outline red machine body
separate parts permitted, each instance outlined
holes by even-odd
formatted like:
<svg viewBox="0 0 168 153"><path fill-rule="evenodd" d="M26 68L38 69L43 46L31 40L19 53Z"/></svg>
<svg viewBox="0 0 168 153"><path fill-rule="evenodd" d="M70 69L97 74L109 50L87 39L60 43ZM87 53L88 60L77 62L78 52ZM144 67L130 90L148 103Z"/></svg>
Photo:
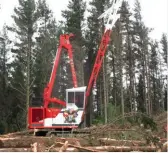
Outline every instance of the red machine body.
<svg viewBox="0 0 168 153"><path fill-rule="evenodd" d="M67 49L70 60L70 62L72 74L74 89L71 90L73 91L78 88L77 87L77 82L76 75L74 67L72 51L72 47L69 42L69 37L72 35L61 35L60 38L60 43L54 63L53 69L52 71L50 80L47 86L44 90L44 106L40 108L36 108L32 107L29 108L29 128L55 128L77 128L79 124L83 122L84 120L84 116L89 96L94 83L96 82L103 60L110 38L111 32L113 31L109 30L105 30L104 34L103 34L100 46L98 51L97 54L95 62L89 81L87 88L82 87L80 87L84 89L80 90L85 94L83 100L84 104L80 113L80 120L76 126L72 126L75 124L70 124L69 126L61 124L60 126L45 126L44 121L47 118L54 118L59 115L58 114L62 113L62 109L64 106L65 108L67 103L61 100L51 96L52 91L55 79L59 61L60 57L61 51L63 47ZM56 103L63 107L60 108L48 108L48 104L52 102ZM65 113L61 114L65 117ZM37 118L38 117L37 123L35 119ZM68 97L67 102L69 99ZM63 43L66 42L65 44Z"/></svg>
<svg viewBox="0 0 168 153"><path fill-rule="evenodd" d="M58 103L64 106L67 104L65 102L58 99L54 97L53 99L51 96L51 95L53 88L54 83L56 80L56 76L58 67L61 54L62 50L62 48L68 49L67 50L70 62L70 64L72 75L73 85L75 89L78 85L77 84L76 72L75 71L73 59L72 46L69 39L75 35L71 34L65 34L60 36L60 44L58 48L54 62L53 69L51 75L50 80L48 84L44 90L44 108L48 108L47 107L50 101L51 102Z"/></svg>
<svg viewBox="0 0 168 153"><path fill-rule="evenodd" d="M43 105L40 107L29 107L29 126L27 126L31 129L38 128L45 128L44 123L44 119L47 118L53 118L55 117L61 112L62 108L66 107L66 102L63 101L55 97L51 97L52 92L54 84L54 83L56 80L56 76L60 58L61 54L63 48L66 49L69 57L71 70L73 83L74 88L78 87L76 73L75 71L73 59L72 45L70 43L70 37L72 37L75 35L71 34L63 34L65 35L60 35L60 40L58 50L57 50L51 75L49 83L47 85L44 90L43 97ZM54 103L58 105L60 107L56 108L50 108L48 107L49 103ZM47 126L47 128L64 128L62 125L60 126ZM69 126L65 126L65 128L73 128L73 126L67 127Z"/></svg>
<svg viewBox="0 0 168 153"><path fill-rule="evenodd" d="M112 7L102 14L99 18L103 18L107 17L107 22L105 26L105 30L103 35L101 41L93 68L87 87L78 87L75 69L74 66L73 57L72 46L69 39L74 35L72 34L68 35L66 34L60 36L60 43L56 54L50 80L45 89L44 88L43 101L43 105L40 107L29 107L29 128L32 129L55 129L53 130L60 129L68 129L77 128L84 120L86 108L88 102L88 98L90 95L93 85L96 81L101 68L104 56L107 49L112 31L112 28L119 17L117 14L117 12L121 2L120 0L114 0L112 6ZM67 50L70 61L71 70L73 83L74 88L66 89L66 101L63 101L55 97L51 97L51 95L56 76L62 48L64 48ZM53 103L58 106L55 108L49 108L49 103Z"/></svg>

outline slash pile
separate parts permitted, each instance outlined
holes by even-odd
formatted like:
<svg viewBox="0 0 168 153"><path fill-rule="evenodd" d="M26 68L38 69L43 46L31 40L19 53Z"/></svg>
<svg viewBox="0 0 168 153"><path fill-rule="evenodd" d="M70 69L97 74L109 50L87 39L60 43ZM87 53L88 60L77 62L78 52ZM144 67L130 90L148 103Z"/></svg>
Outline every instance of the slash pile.
<svg viewBox="0 0 168 153"><path fill-rule="evenodd" d="M135 140L118 139L110 138L110 136L105 135L103 135L107 137L102 137L102 136L99 131L99 136L98 136L94 133L87 135L77 135L79 136L72 135L68 137L38 137L31 135L27 135L26 132L22 132L21 134L17 133L8 134L6 135L2 135L0 138L0 152L32 152L83 152L81 151L90 152L119 152L140 151L148 152L153 151L151 152L160 151L165 151L161 149L163 148L163 143L153 143L149 143L145 140ZM121 131L125 129L118 129L120 133L122 133ZM167 142L164 146L164 150L165 148L166 150L165 145L167 146Z"/></svg>

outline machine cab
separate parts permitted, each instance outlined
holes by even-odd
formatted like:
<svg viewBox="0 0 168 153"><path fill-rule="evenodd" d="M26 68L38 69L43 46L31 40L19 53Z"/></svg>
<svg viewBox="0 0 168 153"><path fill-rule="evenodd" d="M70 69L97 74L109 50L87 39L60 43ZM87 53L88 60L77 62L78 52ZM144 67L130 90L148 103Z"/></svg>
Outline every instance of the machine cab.
<svg viewBox="0 0 168 153"><path fill-rule="evenodd" d="M76 88L66 89L66 104L67 102L66 107L66 109L70 109L70 108L74 109L83 110L84 108L85 94L86 90L86 86L84 87L80 87Z"/></svg>

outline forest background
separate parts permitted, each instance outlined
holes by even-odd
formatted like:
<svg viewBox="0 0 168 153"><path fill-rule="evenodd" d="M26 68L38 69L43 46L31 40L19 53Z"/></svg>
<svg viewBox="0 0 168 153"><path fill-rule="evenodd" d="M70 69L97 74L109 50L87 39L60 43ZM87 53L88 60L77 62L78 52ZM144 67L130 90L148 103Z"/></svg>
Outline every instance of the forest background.
<svg viewBox="0 0 168 153"><path fill-rule="evenodd" d="M4 24L1 31L0 44L0 110L1 114L0 119L0 133L6 133L25 129L27 125L27 111L33 97L41 97L45 86L49 80L59 40L59 35L63 33L74 33L75 37L72 42L74 53L74 60L79 86L87 86L88 81L95 59L95 58L104 29L104 21L97 19L105 10L111 6L110 0L91 0L87 3L83 0L70 0L61 14L61 20L57 21L46 0L18 0L18 4L13 10L12 18L13 24ZM135 0L132 8L128 1L123 1L119 12L121 16L114 27L110 42L96 85L96 95L92 94L87 111L86 121L88 126L99 123L107 124L111 122L117 117L121 115L123 116L128 113L143 113L150 117L163 111L167 110L167 76L168 72L167 67L167 34L163 33L159 39L155 39L150 35L155 29L146 26L141 13L141 5L139 1ZM72 87L72 82L68 58L66 54L62 54L55 85L53 91L53 95L65 101L65 89Z"/></svg>

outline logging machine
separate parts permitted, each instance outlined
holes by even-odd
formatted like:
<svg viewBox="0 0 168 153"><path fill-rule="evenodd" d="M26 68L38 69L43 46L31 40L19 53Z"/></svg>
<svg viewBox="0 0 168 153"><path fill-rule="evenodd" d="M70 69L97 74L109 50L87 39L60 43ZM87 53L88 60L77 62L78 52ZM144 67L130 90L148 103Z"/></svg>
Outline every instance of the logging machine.
<svg viewBox="0 0 168 153"><path fill-rule="evenodd" d="M96 83L97 78L100 70L105 53L107 49L110 38L112 31L112 29L117 20L121 16L117 12L121 4L121 0L113 0L112 5L107 11L102 14L99 18L100 19L104 18L105 24L105 29L101 41L99 48L97 52L96 58L90 77L89 81L87 86L82 87L78 87L78 85L75 68L74 69L73 55L72 46L70 42L70 38L74 36L73 34L64 34L60 35L60 39L58 48L56 54L51 75L49 82L45 88L42 99L43 101L42 105L37 107L38 106L32 105L29 109L28 116L29 126L28 124L29 129L36 129L47 132L52 131L70 131L75 128L77 128L84 122L87 103L94 83ZM61 53L63 48L67 51L69 58L73 84L73 88L69 89L66 89L66 101L63 101L55 97L51 97L52 93L54 84L56 77ZM51 107L53 102L55 107Z"/></svg>

